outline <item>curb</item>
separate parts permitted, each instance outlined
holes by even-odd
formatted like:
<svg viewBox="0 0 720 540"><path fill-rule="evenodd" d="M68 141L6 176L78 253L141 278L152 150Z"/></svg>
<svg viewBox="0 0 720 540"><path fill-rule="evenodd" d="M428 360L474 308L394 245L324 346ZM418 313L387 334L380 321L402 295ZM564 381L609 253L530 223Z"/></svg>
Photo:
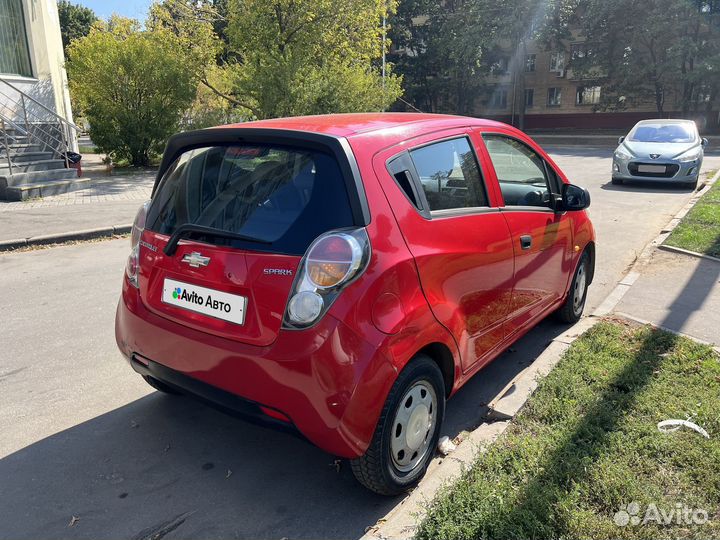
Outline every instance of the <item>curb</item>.
<svg viewBox="0 0 720 540"><path fill-rule="evenodd" d="M715 344L676 330L652 322L623 312L617 311L615 315L643 325L649 326L678 336L686 338L697 343L711 347L720 355L720 346L716 346Z"/></svg>
<svg viewBox="0 0 720 540"><path fill-rule="evenodd" d="M684 206L669 222L661 231L659 235L646 247L646 251L649 247L665 249L669 246L662 246L665 241L686 215L720 178L720 168L711 179L705 182L702 188L694 193L688 202ZM676 250L681 248L672 248Z"/></svg>
<svg viewBox="0 0 720 540"><path fill-rule="evenodd" d="M681 254L691 256L697 258L708 260L720 263L720 258L714 257L709 255L703 254L677 247L663 244L656 247L661 250Z"/></svg>
<svg viewBox="0 0 720 540"><path fill-rule="evenodd" d="M22 248L43 245L56 244L60 244L74 241L87 240L129 233L132 228L132 224L95 228L54 234L36 236L23 239L17 239L0 241L0 252L5 251L10 251Z"/></svg>

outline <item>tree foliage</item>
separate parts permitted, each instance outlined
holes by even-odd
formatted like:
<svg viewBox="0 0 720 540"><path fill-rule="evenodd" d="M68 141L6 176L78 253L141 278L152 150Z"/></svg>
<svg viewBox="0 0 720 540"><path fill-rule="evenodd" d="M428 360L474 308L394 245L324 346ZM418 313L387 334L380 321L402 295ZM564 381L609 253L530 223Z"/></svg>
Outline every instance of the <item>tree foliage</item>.
<svg viewBox="0 0 720 540"><path fill-rule="evenodd" d="M113 16L109 22L97 22L87 36L72 42L69 47L67 67L71 91L74 97L81 105L90 124L90 135L101 151L112 153L118 158L126 158L135 166L148 165L154 152L159 152L167 139L177 128L184 112L190 107L196 93L198 75L196 66L184 51L182 42L172 33L162 28L142 30L136 21Z"/></svg>
<svg viewBox="0 0 720 540"><path fill-rule="evenodd" d="M619 110L641 103L653 102L661 115L668 110L679 110L686 114L713 103L717 99L720 88L720 20L714 3L697 0L647 0L640 2L629 0L615 0L611 2L596 0L580 0L575 19L587 38L590 54L573 59L572 68L582 77L596 80L603 88L601 109Z"/></svg>
<svg viewBox="0 0 720 540"><path fill-rule="evenodd" d="M385 11L394 2L379 0L280 0L271 3L263 0L230 0L228 33L230 46L241 59L231 67L235 74L234 95L259 118L338 112L379 110L391 105L401 93L401 79L389 70L383 84L377 64L384 45L380 22Z"/></svg>
<svg viewBox="0 0 720 540"><path fill-rule="evenodd" d="M73 40L87 36L93 24L97 21L97 17L93 10L84 6L72 3L68 0L59 0L57 5L63 46L66 51L68 46Z"/></svg>
<svg viewBox="0 0 720 540"><path fill-rule="evenodd" d="M404 0L400 4L393 20L391 38L398 52L394 57L398 70L404 77L407 101L426 112L450 112L460 114L471 114L476 111L479 99L487 96L494 91L497 81L494 77L501 72L509 71L520 83L522 78L518 74L524 69L525 47L530 38L548 43L558 40L567 33L570 0L506 0L500 3L494 0L450 0L441 3L434 0ZM509 62L500 69L500 62L510 54ZM523 88L517 88L518 94L522 94Z"/></svg>
<svg viewBox="0 0 720 540"><path fill-rule="evenodd" d="M384 82L380 73L379 60L388 42L383 40L381 26L382 16L395 5L393 0L280 0L271 3L262 0L162 0L151 12L151 25L171 30L189 49L198 50L197 58L215 78L230 84L216 85L206 76L201 77L202 84L240 110L256 118L385 109L401 94L401 80L389 67ZM216 61L201 60L203 54L212 50ZM214 37L213 45L206 45L208 33Z"/></svg>

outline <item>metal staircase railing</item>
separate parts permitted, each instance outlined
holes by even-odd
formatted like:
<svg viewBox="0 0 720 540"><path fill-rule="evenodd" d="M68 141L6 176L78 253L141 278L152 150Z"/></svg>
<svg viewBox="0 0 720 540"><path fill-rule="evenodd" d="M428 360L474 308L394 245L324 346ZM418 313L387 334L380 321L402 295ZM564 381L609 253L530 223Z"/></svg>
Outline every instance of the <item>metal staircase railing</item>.
<svg viewBox="0 0 720 540"><path fill-rule="evenodd" d="M81 128L50 109L6 80L0 77L0 136L0 145L4 147L10 175L12 175L13 164L10 155L10 140L18 141L17 137L8 133L8 126L15 132L24 135L28 143L34 142L39 143L41 147L52 152L58 157L64 159L66 168L69 166L68 157L73 129L77 135L81 132ZM24 127L20 127L20 122L12 119L22 116L22 123ZM15 98L10 95L10 89L19 97ZM29 107L29 103L36 107ZM44 126L51 126L51 129Z"/></svg>

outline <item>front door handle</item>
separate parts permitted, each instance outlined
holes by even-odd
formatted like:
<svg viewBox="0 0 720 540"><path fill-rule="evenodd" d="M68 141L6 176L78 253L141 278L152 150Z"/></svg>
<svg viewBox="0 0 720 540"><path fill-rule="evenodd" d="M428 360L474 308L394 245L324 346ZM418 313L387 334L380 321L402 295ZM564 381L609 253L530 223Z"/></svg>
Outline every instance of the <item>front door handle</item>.
<svg viewBox="0 0 720 540"><path fill-rule="evenodd" d="M521 237L520 235L520 240L521 248L524 250L530 249L532 245L532 236L530 235L522 235Z"/></svg>

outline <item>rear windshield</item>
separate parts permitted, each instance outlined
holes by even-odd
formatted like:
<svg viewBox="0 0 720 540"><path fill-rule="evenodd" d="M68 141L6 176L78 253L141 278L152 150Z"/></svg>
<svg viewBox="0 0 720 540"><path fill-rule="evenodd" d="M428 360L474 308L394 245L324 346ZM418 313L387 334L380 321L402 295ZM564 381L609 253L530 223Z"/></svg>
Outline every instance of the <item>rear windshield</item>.
<svg viewBox="0 0 720 540"><path fill-rule="evenodd" d="M696 130L694 125L690 123L649 123L637 125L628 137L630 141L641 142L676 143L688 143L696 141Z"/></svg>
<svg viewBox="0 0 720 540"><path fill-rule="evenodd" d="M331 229L353 226L353 217L345 183L339 165L333 156L316 150L266 145L234 145L205 147L186 151L170 166L160 181L148 213L146 228L159 233L170 235L182 224L195 224L240 234L261 241L260 243L214 237L205 239L196 235L192 238L246 249L302 255L317 236Z"/></svg>

